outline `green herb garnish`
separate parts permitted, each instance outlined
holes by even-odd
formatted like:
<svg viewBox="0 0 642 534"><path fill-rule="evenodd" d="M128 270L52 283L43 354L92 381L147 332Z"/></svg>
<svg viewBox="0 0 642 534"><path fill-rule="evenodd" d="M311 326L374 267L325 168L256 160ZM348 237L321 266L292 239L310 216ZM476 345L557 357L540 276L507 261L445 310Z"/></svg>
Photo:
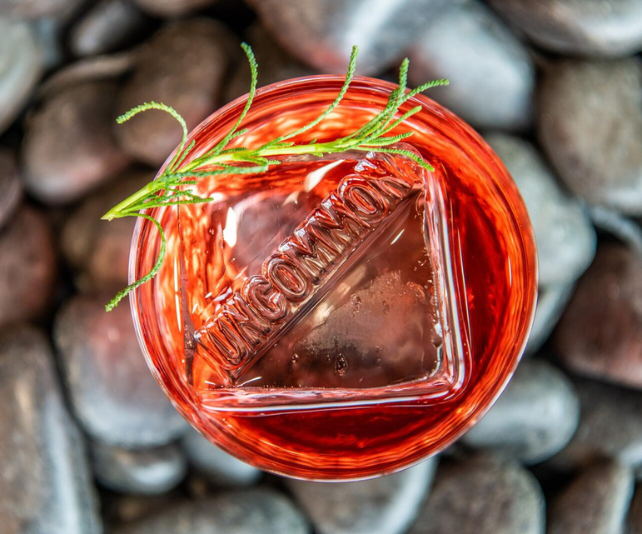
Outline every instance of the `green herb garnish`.
<svg viewBox="0 0 642 534"><path fill-rule="evenodd" d="M280 162L269 157L310 154L320 156L353 150L396 154L406 156L428 170L434 170L428 162L411 151L390 147L392 145L412 136L414 132L407 132L396 135L387 135L407 118L419 112L422 106L417 106L395 119L396 114L402 104L414 96L432 87L449 84L443 79L428 82L408 92L406 87L409 60L405 59L400 66L399 77L399 87L393 90L384 109L355 132L332 141L319 143L314 140L307 144L296 144L292 139L313 128L326 118L341 102L354 76L358 47L353 47L344 84L332 104L318 117L298 130L279 137L255 149L242 148L226 148L231 140L245 134L248 130L239 128L250 108L257 88L258 66L250 46L243 42L242 47L248 59L251 71L251 84L248 99L237 121L225 137L211 150L187 164L182 164L194 146L194 141L187 145L188 130L184 119L171 107L161 103L151 102L135 107L117 119L118 124L122 124L141 112L154 109L166 112L178 121L182 129L182 139L174 157L162 175L108 211L102 218L106 220L133 216L145 218L154 224L160 233L161 245L157 259L150 272L121 291L105 306L109 312L129 293L150 280L159 272L165 257L167 242L162 226L159 221L143 211L150 208L209 202L213 199L198 196L182 187L196 184L198 178L225 175L262 173Z"/></svg>

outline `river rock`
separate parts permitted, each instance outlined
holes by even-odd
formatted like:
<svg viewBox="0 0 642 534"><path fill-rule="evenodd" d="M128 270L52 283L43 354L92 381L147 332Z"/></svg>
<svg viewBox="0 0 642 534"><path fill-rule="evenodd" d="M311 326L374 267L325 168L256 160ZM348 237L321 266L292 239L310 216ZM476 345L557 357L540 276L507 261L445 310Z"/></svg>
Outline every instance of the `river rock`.
<svg viewBox="0 0 642 534"><path fill-rule="evenodd" d="M421 511L417 520L408 534L481 534L544 534L545 526L545 508L544 497L537 481L531 474L516 463L485 455L480 455L460 461L440 464L430 497Z"/></svg>
<svg viewBox="0 0 642 534"><path fill-rule="evenodd" d="M550 461L555 468L566 470L587 466L603 458L613 458L625 465L635 468L642 468L642 420L639 415L642 411L642 392L618 387L590 380L576 379L574 383L580 402L580 422L577 430L569 445Z"/></svg>
<svg viewBox="0 0 642 534"><path fill-rule="evenodd" d="M539 282L541 286L562 285L574 282L586 269L594 257L596 245L596 234L587 213L578 201L570 197L560 188L551 172L532 144L519 138L499 133L492 133L485 137L512 175L526 204L535 235L538 254Z"/></svg>
<svg viewBox="0 0 642 534"><path fill-rule="evenodd" d="M184 455L180 447L174 443L151 449L133 451L96 442L92 442L91 447L91 455L93 470L98 481L104 486L114 491L129 494L152 495L162 494L172 489L180 483L187 473L187 463Z"/></svg>
<svg viewBox="0 0 642 534"><path fill-rule="evenodd" d="M340 74L346 71L353 44L359 46L359 58L356 72L363 74L378 74L390 67L397 66L403 57L406 48L422 33L429 22L448 3L441 0L391 0L384 2L377 0L327 0L323 2L308 2L297 0L248 0L249 4L256 10L262 23L279 43L293 56L319 70L325 72Z"/></svg>
<svg viewBox="0 0 642 534"><path fill-rule="evenodd" d="M638 485L634 494L631 504L628 516L628 527L627 534L642 534L642 488Z"/></svg>
<svg viewBox="0 0 642 534"><path fill-rule="evenodd" d="M491 6L502 16L535 43L546 49L564 54L594 56L624 56L642 50L642 4L637 0L528 0L524 1L506 0L489 0Z"/></svg>
<svg viewBox="0 0 642 534"><path fill-rule="evenodd" d="M35 18L47 16L63 17L73 12L76 7L81 4L82 0L0 0L0 16L7 16L18 19L31 18Z"/></svg>
<svg viewBox="0 0 642 534"><path fill-rule="evenodd" d="M595 261L581 280L559 324L555 337L555 346L561 360L567 367L580 374L642 389L642 258L621 244L604 244L599 248Z"/></svg>
<svg viewBox="0 0 642 534"><path fill-rule="evenodd" d="M469 3L462 6L453 6L434 19L408 51L410 62L409 80L411 85L416 86L433 79L446 78L450 79L450 86L430 90L429 95L478 128L496 128L506 130L517 130L526 128L531 124L533 116L532 103L535 80L535 70L532 60L524 47L487 8L477 3Z"/></svg>
<svg viewBox="0 0 642 534"><path fill-rule="evenodd" d="M54 337L59 350L62 368L69 390L71 403L78 419L88 434L94 439L107 444L134 449L146 448L163 445L179 437L185 432L187 425L167 400L148 369L138 344L132 322L131 313L126 301L109 313L105 312L104 307L111 295L102 294L97 296L79 296L68 301L59 312L55 322Z"/></svg>
<svg viewBox="0 0 642 534"><path fill-rule="evenodd" d="M544 343L548 340L564 311L573 293L574 288L574 284L567 285L543 287L539 288L536 310L534 320L525 350L525 354L533 354L539 350Z"/></svg>
<svg viewBox="0 0 642 534"><path fill-rule="evenodd" d="M45 312L50 303L54 288L57 263L52 234L47 221L41 213L32 208L22 207L0 232L0 326L16 321L38 318Z"/></svg>
<svg viewBox="0 0 642 534"><path fill-rule="evenodd" d="M333 484L293 480L289 482L289 487L307 514L319 534L400 534L406 532L416 515L431 486L436 465L436 459L430 459L404 471L371 480Z"/></svg>
<svg viewBox="0 0 642 534"><path fill-rule="evenodd" d="M570 190L592 204L606 206L631 215L642 215L642 151L638 150L642 143L642 69L637 58L614 61L580 61L564 60L554 63L546 69L540 91L538 127L540 140L553 166Z"/></svg>
<svg viewBox="0 0 642 534"><path fill-rule="evenodd" d="M28 120L23 145L24 179L27 190L41 201L50 204L62 204L77 200L129 164L129 159L120 149L112 137L112 124L115 120L114 103L117 86L113 81L83 83L66 88L45 101Z"/></svg>
<svg viewBox="0 0 642 534"><path fill-rule="evenodd" d="M190 429L182 440L183 447L190 463L197 471L206 477L209 481L218 486L246 486L254 484L263 474L260 470L233 457L213 444L194 429Z"/></svg>
<svg viewBox="0 0 642 534"><path fill-rule="evenodd" d="M216 109L219 103L222 84L233 54L236 54L235 38L222 24L210 19L192 19L173 23L165 27L149 40L141 52L133 75L123 88L119 98L118 107L121 113L145 102L153 101L165 103L177 110L185 118L189 131ZM138 159L157 167L164 162L181 140L181 130L175 120L167 114L159 111L148 111L117 127L116 133L122 148Z"/></svg>
<svg viewBox="0 0 642 534"><path fill-rule="evenodd" d="M258 86L263 86L280 81L309 75L318 74L318 71L306 66L286 52L280 47L263 26L256 23L247 30L246 41L251 45L260 69L258 81ZM249 92L251 80L250 69L247 62L240 62L235 68L225 90L225 101L230 101Z"/></svg>
<svg viewBox="0 0 642 534"><path fill-rule="evenodd" d="M179 17L193 12L208 6L214 4L219 0L133 0L143 9L154 16L165 17Z"/></svg>
<svg viewBox="0 0 642 534"><path fill-rule="evenodd" d="M477 425L470 430L462 439L465 444L476 448L489 449L495 452L514 457L523 463L532 464L542 462L560 451L571 439L578 425L580 415L578 398L571 383L564 374L548 363L537 360L527 360L520 364L514 376L496 403Z"/></svg>
<svg viewBox="0 0 642 534"><path fill-rule="evenodd" d="M2 522L0 529L4 534L98 534L102 532L81 435L65 408L55 370L53 356L46 340L40 332L28 326L15 326L0 333L0 419L0 515Z"/></svg>
<svg viewBox="0 0 642 534"><path fill-rule="evenodd" d="M631 470L615 462L601 462L584 470L557 496L551 501L548 522L548 534L615 534L624 532L625 520L633 492L634 481Z"/></svg>
<svg viewBox="0 0 642 534"><path fill-rule="evenodd" d="M0 134L8 128L26 104L42 72L42 60L40 48L33 30L28 24L4 18L0 18ZM2 13L4 0L0 0L0 17Z"/></svg>
<svg viewBox="0 0 642 534"><path fill-rule="evenodd" d="M60 243L63 254L68 262L76 272L75 283L85 292L93 290L111 290L116 292L127 285L129 257L132 237L136 219L131 217L106 221L100 219L109 209L125 199L153 179L153 173L139 170L130 170L124 172L110 184L85 200L68 218L63 227Z"/></svg>
<svg viewBox="0 0 642 534"><path fill-rule="evenodd" d="M71 51L77 56L86 56L107 53L136 40L137 35L144 33L148 20L132 3L126 0L100 0L75 24L70 33L69 44Z"/></svg>
<svg viewBox="0 0 642 534"><path fill-rule="evenodd" d="M306 534L310 532L305 520L301 514L287 498L272 490L265 489L240 492L231 492L207 499L184 503L151 517L116 530L113 534L213 534L217 533L234 534Z"/></svg>
<svg viewBox="0 0 642 534"><path fill-rule="evenodd" d="M0 230L9 220L17 208L22 198L22 188L19 176L16 159L14 154L11 150L0 147Z"/></svg>

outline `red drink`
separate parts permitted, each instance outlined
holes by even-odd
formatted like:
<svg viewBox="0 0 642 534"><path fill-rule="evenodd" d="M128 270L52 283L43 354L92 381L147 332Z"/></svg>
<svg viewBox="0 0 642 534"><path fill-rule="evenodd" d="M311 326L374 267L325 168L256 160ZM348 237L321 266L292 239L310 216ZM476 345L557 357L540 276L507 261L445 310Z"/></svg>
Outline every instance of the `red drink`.
<svg viewBox="0 0 642 534"><path fill-rule="evenodd" d="M524 345L534 312L536 284L535 248L527 214L517 190L496 156L469 127L428 99L421 97L410 100L400 112L421 103L423 111L407 120L396 133L415 131L409 143L437 169L431 174L404 156L352 152L327 158L289 157L263 175L241 175L201 179L195 193L214 197L214 202L155 211L168 236L168 256L159 275L136 292L132 302L141 342L156 377L184 416L210 439L239 458L269 471L310 479L355 479L396 471L444 448L474 423L488 409L514 370ZM240 146L256 146L309 122L337 95L342 78L323 76L276 84L260 91L244 124L249 133L233 142ZM336 111L300 141L333 139L354 131L385 106L391 85L380 81L357 79ZM188 160L207 151L224 135L240 112L243 102L235 102L212 116L191 135L197 145ZM131 275L138 278L151 268L160 242L153 226L143 221L136 231Z"/></svg>

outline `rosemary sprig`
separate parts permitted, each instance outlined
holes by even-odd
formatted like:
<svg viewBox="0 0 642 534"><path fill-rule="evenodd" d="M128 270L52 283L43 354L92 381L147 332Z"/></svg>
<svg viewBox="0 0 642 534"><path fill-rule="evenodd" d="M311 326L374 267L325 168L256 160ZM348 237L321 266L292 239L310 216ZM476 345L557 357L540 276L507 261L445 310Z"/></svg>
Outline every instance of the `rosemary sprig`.
<svg viewBox="0 0 642 534"><path fill-rule="evenodd" d="M225 175L262 173L281 162L270 157L307 154L321 156L353 150L396 154L406 156L428 170L434 170L424 159L411 151L392 147L396 143L412 136L413 132L387 135L405 120L421 110L421 106L416 106L395 119L398 109L413 96L432 87L449 84L443 79L428 82L408 92L406 85L409 62L406 58L399 68L399 86L391 92L386 107L355 132L337 139L320 143L315 139L307 144L296 144L296 137L312 129L326 118L340 103L348 90L355 73L358 48L353 47L344 84L334 101L316 118L299 129L274 139L255 149L242 147L228 148L230 141L246 133L247 129L239 129L251 106L256 92L258 76L258 66L250 46L243 42L242 47L249 62L251 73L251 84L248 99L234 126L218 144L206 153L186 164L183 163L195 145L193 141L187 145L188 130L184 119L171 107L161 103L151 102L137 106L118 118L117 123L122 124L141 112L154 109L166 112L178 121L182 129L182 139L174 156L162 175L108 211L102 218L106 220L133 216L145 218L155 225L161 237L161 245L157 259L150 272L121 291L105 306L109 312L129 293L152 279L159 272L166 254L167 241L161 223L144 211L151 208L211 202L212 198L199 197L184 186L197 185L197 178Z"/></svg>

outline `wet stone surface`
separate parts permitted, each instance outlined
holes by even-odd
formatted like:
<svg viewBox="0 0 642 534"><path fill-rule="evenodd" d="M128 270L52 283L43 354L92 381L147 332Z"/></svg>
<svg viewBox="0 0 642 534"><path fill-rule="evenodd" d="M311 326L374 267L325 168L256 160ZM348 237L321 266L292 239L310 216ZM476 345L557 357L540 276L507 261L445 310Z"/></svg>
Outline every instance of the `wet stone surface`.
<svg viewBox="0 0 642 534"><path fill-rule="evenodd" d="M555 345L561 361L576 373L642 389L642 258L621 244L605 244L600 246L596 259L578 285L575 293L556 331Z"/></svg>
<svg viewBox="0 0 642 534"><path fill-rule="evenodd" d="M133 451L96 442L90 443L91 460L94 474L99 482L105 487L114 491L128 494L151 495L162 494L171 490L181 482L187 471L187 462L180 447L176 444L170 444L156 448Z"/></svg>
<svg viewBox="0 0 642 534"><path fill-rule="evenodd" d="M333 484L290 480L288 486L311 520L316 530L321 534L400 534L407 531L430 489L437 463L436 459L431 459L399 473L371 480Z"/></svg>
<svg viewBox="0 0 642 534"><path fill-rule="evenodd" d="M526 128L531 124L533 116L532 105L535 77L534 66L525 48L493 14L481 4L470 3L462 6L454 6L432 19L428 27L407 51L412 66L409 72L410 85L415 86L432 79L445 78L450 79L450 86L431 90L429 96L447 107L478 128L495 128L507 130L517 130Z"/></svg>
<svg viewBox="0 0 642 534"><path fill-rule="evenodd" d="M104 307L111 295L104 294L96 296L79 296L68 301L59 312L55 324L54 335L74 411L86 432L93 438L107 444L136 449L163 445L181 436L187 428L187 424L171 405L154 380L146 364L136 339L129 308L126 301L111 312L106 313Z"/></svg>
<svg viewBox="0 0 642 534"><path fill-rule="evenodd" d="M41 317L50 305L56 279L57 263L53 240L52 232L43 214L30 207L22 207L0 231L0 326L19 320L35 319Z"/></svg>
<svg viewBox="0 0 642 534"><path fill-rule="evenodd" d="M624 56L642 50L642 4L636 0L537 0L525 1L503 0L489 0L490 5L501 15L536 44L551 51L573 55L600 56Z"/></svg>
<svg viewBox="0 0 642 534"><path fill-rule="evenodd" d="M122 88L117 105L119 112L124 112L144 102L154 101L173 106L184 118L190 131L218 107L224 77L228 69L232 55L238 54L236 39L226 27L216 21L208 19L191 19L173 23L163 28L146 43L138 59L137 66L131 78ZM159 112L149 112L136 117L127 123L116 127L115 132L120 145L134 157L155 167L163 163L180 141L180 129L176 127L175 120L167 114Z"/></svg>
<svg viewBox="0 0 642 534"><path fill-rule="evenodd" d="M42 333L29 326L16 326L0 331L0 454L0 515L2 522L0 529L4 534L98 534L102 532L81 435L65 408L54 368L53 356L47 341Z"/></svg>
<svg viewBox="0 0 642 534"><path fill-rule="evenodd" d="M577 427L580 415L578 398L570 381L564 374L545 361L522 361L501 397L481 421L464 436L463 442L471 447L489 449L496 453L506 454L528 464L538 463L549 458L558 452L569 442Z"/></svg>
<svg viewBox="0 0 642 534"><path fill-rule="evenodd" d="M558 495L551 501L548 516L548 534L586 534L619 533L624 531L625 520L633 492L633 475L630 469L614 462L601 462L585 469Z"/></svg>
<svg viewBox="0 0 642 534"><path fill-rule="evenodd" d="M30 117L26 129L22 152L25 185L30 194L48 204L64 204L78 199L104 182L114 174L126 167L130 159L120 150L112 136L112 124L115 119L114 105L117 86L113 81L83 83L65 88L41 104Z"/></svg>
<svg viewBox="0 0 642 534"><path fill-rule="evenodd" d="M41 52L33 30L27 23L0 18L0 122L0 134L15 120L26 104L41 74L42 68ZM0 1L0 17L2 16L2 5Z"/></svg>
<svg viewBox="0 0 642 534"><path fill-rule="evenodd" d="M254 484L262 475L261 471L237 459L214 445L195 430L190 428L182 441L183 448L191 466L207 479L212 485L229 487L236 486L248 486Z"/></svg>
<svg viewBox="0 0 642 534"><path fill-rule="evenodd" d="M239 492L232 492L215 497L182 504L168 509L148 519L114 530L114 534L176 534L180 533L201 534L223 533L228 534L305 534L311 532L303 516L286 497L270 489Z"/></svg>
<svg viewBox="0 0 642 534"><path fill-rule="evenodd" d="M448 3L441 0L399 0L391 2L382 2L375 0L355 0L348 2L341 0L327 0L323 2L302 2L298 0L250 0L249 4L256 10L262 23L289 53L323 72L340 73L345 71L353 45L358 45L360 50L357 72L366 75L378 74L397 64L404 55L406 48L423 32L434 16Z"/></svg>
<svg viewBox="0 0 642 534"><path fill-rule="evenodd" d="M642 215L642 153L639 149L642 143L642 108L639 104L642 94L641 63L635 58L614 61L582 61L562 60L546 68L539 92L539 109L538 124L539 138L548 157L561 178L571 191L592 204L606 206L630 215Z"/></svg>
<svg viewBox="0 0 642 534"><path fill-rule="evenodd" d="M541 489L533 476L518 464L507 460L501 460L492 456L479 455L465 460L444 462L439 467L432 491L417 520L408 534L448 534L454 532L461 534L545 534L544 499Z"/></svg>

